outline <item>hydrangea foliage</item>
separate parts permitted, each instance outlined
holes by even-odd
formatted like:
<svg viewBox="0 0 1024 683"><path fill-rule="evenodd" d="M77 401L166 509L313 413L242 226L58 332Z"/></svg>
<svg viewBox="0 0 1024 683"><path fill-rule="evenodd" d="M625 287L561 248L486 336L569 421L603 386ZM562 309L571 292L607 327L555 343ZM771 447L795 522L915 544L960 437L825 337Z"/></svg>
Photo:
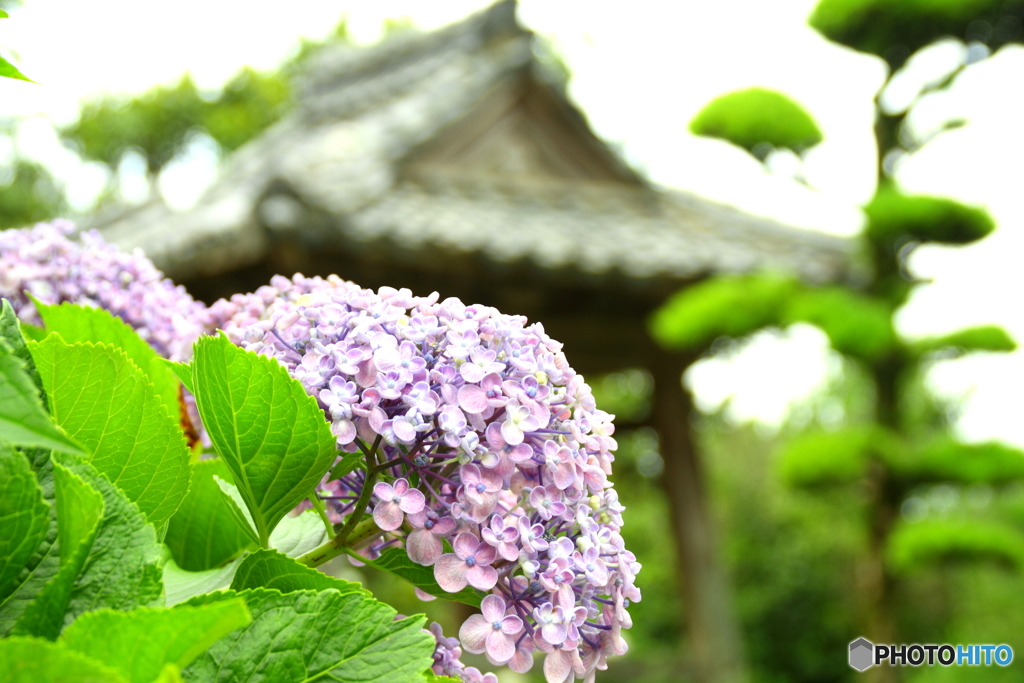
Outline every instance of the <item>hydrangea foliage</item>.
<svg viewBox="0 0 1024 683"><path fill-rule="evenodd" d="M612 417L597 408L591 390L540 324L487 307L387 288L374 292L337 278L275 277L267 287L204 307L166 279L141 254L125 255L93 233L71 241L71 225L64 223L0 233L0 294L13 300L23 321L39 321L25 290L44 302L72 301L102 307L123 318L167 358L187 359L198 336L221 330L244 349L276 359L322 407L345 465L326 475L310 498L337 530L361 519L360 532L342 550L371 564L388 548L404 548L410 561L432 573L438 595L477 590L481 611L462 624L457 638L445 637L435 623L434 674L491 683L497 678L460 663L462 651L486 655L491 663L525 673L542 653L544 674L550 683L593 678L609 656L627 651L621 631L631 625L628 606L642 597L634 579L641 567L620 536L623 509L609 479L616 446ZM364 461L354 467L350 453Z"/></svg>

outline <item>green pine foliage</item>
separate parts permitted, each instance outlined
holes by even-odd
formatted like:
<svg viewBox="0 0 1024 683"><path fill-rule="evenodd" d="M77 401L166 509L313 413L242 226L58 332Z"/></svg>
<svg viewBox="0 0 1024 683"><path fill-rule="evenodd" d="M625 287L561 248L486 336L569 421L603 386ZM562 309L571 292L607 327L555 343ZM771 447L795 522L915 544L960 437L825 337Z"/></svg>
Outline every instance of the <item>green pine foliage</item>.
<svg viewBox="0 0 1024 683"><path fill-rule="evenodd" d="M986 211L980 208L967 206L950 199L919 195L906 195L888 183L881 186L874 197L864 208L867 219L866 235L873 243L894 250L911 240L919 242L934 242L946 244L967 244L983 238L994 230L995 224Z"/></svg>
<svg viewBox="0 0 1024 683"><path fill-rule="evenodd" d="M884 430L870 426L852 426L833 431L810 431L793 438L780 450L778 467L781 477L788 485L811 488L830 485L847 484L861 480L865 475L872 459L882 459L899 448L897 440Z"/></svg>
<svg viewBox="0 0 1024 683"><path fill-rule="evenodd" d="M817 326L826 333L833 348L844 355L863 360L878 360L894 352L898 343L892 324L892 311L887 303L854 290L838 286L819 288L803 288L791 298L784 317L791 322L806 322Z"/></svg>
<svg viewBox="0 0 1024 683"><path fill-rule="evenodd" d="M932 519L916 522L899 524L890 536L886 554L886 561L894 571L901 574L914 572L936 563L990 561L1017 570L1024 568L1024 535L1015 527L994 520L962 519Z"/></svg>
<svg viewBox="0 0 1024 683"><path fill-rule="evenodd" d="M947 357L952 357L975 351L1000 352L1011 352L1017 350L1017 344L1004 329L997 326L986 325L963 329L947 335L923 339L913 344L912 349L919 356L932 353L940 353Z"/></svg>
<svg viewBox="0 0 1024 683"><path fill-rule="evenodd" d="M980 484L1003 485L1024 480L1024 452L998 442L987 442L975 444L965 444L947 436L935 440L909 453L905 452L891 463L895 476L911 484L954 482L965 485Z"/></svg>
<svg viewBox="0 0 1024 683"><path fill-rule="evenodd" d="M667 348L682 350L701 350L720 337L740 338L766 326L778 324L789 301L800 285L795 279L773 274L758 274L745 276L712 278L682 290L671 297L652 317L650 327L653 338Z"/></svg>
<svg viewBox="0 0 1024 683"><path fill-rule="evenodd" d="M905 194L880 163L877 193L863 208L867 220L859 251L866 263L859 281L818 287L776 276L715 277L672 296L650 319L651 334L660 345L696 358L713 351L716 338L748 336L760 329L804 322L818 326L850 367L866 379L865 398L871 409L809 428L789 437L777 453L776 471L787 485L813 492L819 500L856 499L856 505L844 508L865 547L884 548L885 563L877 552L861 558L882 581L881 595L859 595L869 613L863 616L866 625L886 624L890 633L899 629L894 607L910 586L899 579L911 573L933 577L951 562L990 560L1016 571L1024 570L1024 537L1017 521L1001 519L994 504L980 503L967 515L949 516L943 502L932 508L922 500L936 490L947 498L1003 499L1024 484L1024 453L1000 443L965 444L949 434L952 411L926 392L920 380L933 361L976 352L1012 352L1018 345L1004 329L985 325L916 341L901 338L894 329L893 316L916 285L907 257L922 243L965 245L982 239L996 228L987 211L943 197ZM829 39L884 58L898 68L910 53L944 36L983 41L991 48L1021 39L1024 5L992 0L821 0L808 22ZM763 158L773 145L800 151L821 138L792 132L818 130L806 114L780 114L784 108L797 106L784 96L756 89L725 95L709 103L691 124L691 132L726 139ZM902 149L904 115L879 112L876 128L880 157ZM933 88L949 88L950 78Z"/></svg>
<svg viewBox="0 0 1024 683"><path fill-rule="evenodd" d="M689 128L692 134L723 139L763 158L766 154L760 154L763 144L775 148L787 148L799 153L822 142L823 136L817 124L801 105L783 94L761 88L750 88L720 96L708 104L691 120Z"/></svg>
<svg viewBox="0 0 1024 683"><path fill-rule="evenodd" d="M807 22L827 38L857 50L890 59L894 67L900 66L902 59L894 60L890 51L893 46L902 46L906 50L903 54L909 54L945 36L964 39L969 24L977 20L986 20L993 24L1006 14L1007 3L1002 0L820 0ZM997 38L993 42L993 48L1006 41Z"/></svg>

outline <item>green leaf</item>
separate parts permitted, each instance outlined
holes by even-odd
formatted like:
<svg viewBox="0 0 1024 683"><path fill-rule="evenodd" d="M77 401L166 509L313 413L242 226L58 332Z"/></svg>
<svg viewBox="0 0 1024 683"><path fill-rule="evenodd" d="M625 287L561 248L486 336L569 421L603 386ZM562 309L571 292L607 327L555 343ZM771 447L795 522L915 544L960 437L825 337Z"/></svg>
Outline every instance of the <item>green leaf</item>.
<svg viewBox="0 0 1024 683"><path fill-rule="evenodd" d="M129 609L139 606L148 606L160 600L162 593L160 578L164 550L157 540L155 529L147 521L135 503L90 464L72 457L56 455L57 464L63 464L99 491L103 497L106 511L86 567L75 586L70 607L71 613L77 615L89 610L107 607L114 609Z"/></svg>
<svg viewBox="0 0 1024 683"><path fill-rule="evenodd" d="M164 540L179 567L188 571L202 571L216 568L235 557L250 544L250 536L240 527L214 476L230 480L232 475L223 460L219 459L200 461L194 464L191 487L174 516L170 520Z"/></svg>
<svg viewBox="0 0 1024 683"><path fill-rule="evenodd" d="M245 558L232 580L231 589L238 591L249 589L264 588L277 590L283 593L289 593L300 590L321 590L335 589L342 593L359 593L369 596L369 592L362 588L360 584L335 578L301 564L277 551L261 549Z"/></svg>
<svg viewBox="0 0 1024 683"><path fill-rule="evenodd" d="M42 407L38 391L27 373L25 364L6 341L0 340L0 441L23 446L33 446L81 454L83 450L56 427Z"/></svg>
<svg viewBox="0 0 1024 683"><path fill-rule="evenodd" d="M44 328L33 325L27 323L21 322L20 327L21 334L25 340L41 341L47 335L47 331Z"/></svg>
<svg viewBox="0 0 1024 683"><path fill-rule="evenodd" d="M4 58L0 57L0 77L3 77L31 82L34 82L30 79L23 75L20 71Z"/></svg>
<svg viewBox="0 0 1024 683"><path fill-rule="evenodd" d="M49 451L45 449L28 449L22 452L29 462L38 480L44 500L48 505L48 524L45 538L35 554L30 558L17 578L17 585L14 592L0 600L0 637L8 635L45 587L59 573L60 565L58 542L58 532L53 465Z"/></svg>
<svg viewBox="0 0 1024 683"><path fill-rule="evenodd" d="M162 603L163 588L161 583L163 548L157 541L155 529L148 523L136 505L127 499L121 491L91 465L77 457L54 455L55 473L61 465L99 492L102 497L105 511L82 571L74 581L60 627L87 611L105 608L125 610ZM18 625L19 631L29 631L55 617L44 610L53 610L60 605L39 600L30 607ZM60 573L50 584L63 578ZM51 590L48 585L43 597Z"/></svg>
<svg viewBox="0 0 1024 683"><path fill-rule="evenodd" d="M279 521L311 492L334 463L338 454L335 438L315 398L306 394L300 382L290 377L286 369L275 359L249 352L235 346L225 336L201 338L196 344L192 365L196 400L203 423L217 451L231 468L236 485L251 514L262 546L267 547L271 533Z"/></svg>
<svg viewBox="0 0 1024 683"><path fill-rule="evenodd" d="M244 600L232 598L200 606L179 605L171 609L157 609L139 608L129 612L102 610L84 614L66 629L60 639L64 646L103 663L117 670L133 683L149 683L158 676L167 662L183 669L222 637L249 624L251 619Z"/></svg>
<svg viewBox="0 0 1024 683"><path fill-rule="evenodd" d="M0 641L0 682L5 683L129 683L121 674L97 661L70 650L58 644L34 638L17 637Z"/></svg>
<svg viewBox="0 0 1024 683"><path fill-rule="evenodd" d="M327 540L327 533L321 520L316 512L312 510L307 510L298 515L284 517L271 535L269 543L271 549L277 550L290 557L299 557L317 548Z"/></svg>
<svg viewBox="0 0 1024 683"><path fill-rule="evenodd" d="M689 128L693 134L723 139L745 149L763 161L772 148L788 148L798 153L821 142L823 138L820 128L802 106L783 94L761 88L750 88L720 96L708 104L691 120Z"/></svg>
<svg viewBox="0 0 1024 683"><path fill-rule="evenodd" d="M245 599L253 618L252 623L220 640L183 672L186 679L231 683L258 680L279 683L299 683L303 681L336 681L340 683L423 683L423 673L432 665L434 638L422 630L425 618L421 616L395 621L396 611L385 604L357 593L342 594L335 590L316 591L297 591L286 594L274 590L256 589L237 594ZM227 597L231 593L197 599L188 604L200 604Z"/></svg>
<svg viewBox="0 0 1024 683"><path fill-rule="evenodd" d="M50 507L43 498L43 492L25 456L0 443L0 601L6 600L20 585L19 577L45 540L49 526Z"/></svg>
<svg viewBox="0 0 1024 683"><path fill-rule="evenodd" d="M446 600L465 604L479 608L480 604L486 593L470 587L464 589L456 593L449 593L440 587L435 580L432 567L426 567L412 562L404 550L397 548L387 548L380 556L372 561L361 556L356 557L367 565L389 572L405 580L426 593Z"/></svg>
<svg viewBox="0 0 1024 683"><path fill-rule="evenodd" d="M103 498L98 491L60 463L55 461L54 466L55 489L58 521L58 535L61 561L62 565L71 563L79 547L86 543L91 546L105 509Z"/></svg>
<svg viewBox="0 0 1024 683"><path fill-rule="evenodd" d="M425 679L425 683L463 683L457 679L445 676L441 676L434 674L432 670L429 670L424 673Z"/></svg>
<svg viewBox="0 0 1024 683"><path fill-rule="evenodd" d="M25 337L23 333L24 324L19 321L8 299L3 299L0 305L0 338L7 343L15 356L23 362L25 371L35 386L45 409L48 409L45 393L33 360L25 342Z"/></svg>
<svg viewBox="0 0 1024 683"><path fill-rule="evenodd" d="M651 334L658 343L669 349L699 351L706 349L719 337L744 337L766 326L780 324L785 307L800 286L796 279L771 274L757 274L744 276L716 277L686 288L672 296L651 318L650 326Z"/></svg>
<svg viewBox="0 0 1024 683"><path fill-rule="evenodd" d="M7 12L1 9L0 10L0 18L8 18L9 16Z"/></svg>
<svg viewBox="0 0 1024 683"><path fill-rule="evenodd" d="M240 557L224 566L203 571L185 571L171 560L165 566L163 575L168 605L178 604L199 594L227 588L244 558ZM321 545L326 539L326 534L317 515L310 510L295 517L286 516L276 528L270 539L270 547L289 557L298 557ZM228 505L238 511L238 516L243 522L248 513L237 506L241 504L236 488L220 479L221 494Z"/></svg>
<svg viewBox="0 0 1024 683"><path fill-rule="evenodd" d="M365 461L362 453L357 452L355 453L348 453L343 455L341 460L332 468L326 479L328 481L333 481L345 476L360 467L365 467Z"/></svg>
<svg viewBox="0 0 1024 683"><path fill-rule="evenodd" d="M190 364L176 362L165 359L161 359L162 364L170 370L186 388L190 392L192 392L192 370Z"/></svg>
<svg viewBox="0 0 1024 683"><path fill-rule="evenodd" d="M51 333L45 340L29 344L48 395L54 420L73 438L87 448L91 454L89 461L115 484L158 526L170 518L187 492L191 473L189 452L176 417L169 415L146 376L122 351L111 346L88 343L67 344L59 334Z"/></svg>
<svg viewBox="0 0 1024 683"><path fill-rule="evenodd" d="M33 298L34 303L49 332L57 332L69 344L80 342L90 342L102 344L110 344L119 349L148 377L156 393L172 417L177 420L180 411L178 382L173 371L156 352L125 322L104 309L69 303L57 305L47 305Z"/></svg>
<svg viewBox="0 0 1024 683"><path fill-rule="evenodd" d="M237 487L215 475L212 480L217 484L223 502L235 522L237 528L242 531L252 542L259 544L260 540L255 529L255 525L243 499Z"/></svg>
<svg viewBox="0 0 1024 683"><path fill-rule="evenodd" d="M166 562L163 571L163 581L165 589L165 600L168 607L187 601L199 595L210 593L228 588L231 584L235 573L242 562L242 558L238 558L223 567L197 572L184 571L171 559Z"/></svg>
<svg viewBox="0 0 1024 683"><path fill-rule="evenodd" d="M46 584L39 596L28 607L15 628L15 633L54 639L58 636L64 624L64 618L69 606L74 583L79 576L93 547L105 509L104 501L98 491L60 463L54 462L53 469L58 527L58 544L60 559L60 567L56 576Z"/></svg>
<svg viewBox="0 0 1024 683"><path fill-rule="evenodd" d="M160 674L152 683L185 683L178 666L169 663L165 665Z"/></svg>

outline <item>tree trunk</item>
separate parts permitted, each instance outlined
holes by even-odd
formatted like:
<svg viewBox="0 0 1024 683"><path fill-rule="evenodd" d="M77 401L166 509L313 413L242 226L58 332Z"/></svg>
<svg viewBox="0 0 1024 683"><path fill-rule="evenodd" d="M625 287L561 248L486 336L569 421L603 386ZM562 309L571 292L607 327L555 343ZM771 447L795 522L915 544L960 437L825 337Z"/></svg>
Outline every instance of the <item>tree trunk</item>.
<svg viewBox="0 0 1024 683"><path fill-rule="evenodd" d="M889 536L898 517L900 503L905 493L892 478L888 469L877 456L868 474L870 502L868 508L868 553L861 567L861 592L867 638L877 644L900 644L893 602L897 580L886 567L885 556ZM902 371L902 358L895 357L875 364L871 369L876 389L876 421L896 433L900 433L900 427L897 379ZM903 678L900 669L883 665L867 670L867 680L873 683L896 683Z"/></svg>
<svg viewBox="0 0 1024 683"><path fill-rule="evenodd" d="M654 417L665 467L662 483L668 497L672 522L671 530L676 551L689 653L696 679L701 683L738 683L747 680L738 625L731 609L729 584L717 557L716 538L702 468L691 425L692 399L682 385L682 373L696 358L659 351L653 369L655 380Z"/></svg>

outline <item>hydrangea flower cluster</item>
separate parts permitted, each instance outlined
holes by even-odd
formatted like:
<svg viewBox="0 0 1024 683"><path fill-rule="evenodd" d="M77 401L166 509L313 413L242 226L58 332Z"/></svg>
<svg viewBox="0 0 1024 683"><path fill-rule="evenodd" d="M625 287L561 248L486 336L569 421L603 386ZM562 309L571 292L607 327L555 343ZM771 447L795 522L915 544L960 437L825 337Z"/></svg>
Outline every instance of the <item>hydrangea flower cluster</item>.
<svg viewBox="0 0 1024 683"><path fill-rule="evenodd" d="M441 625L433 621L430 625L428 632L434 637L437 643L433 657L434 663L431 668L434 673L439 676L443 675L462 680L465 683L498 683L498 677L493 673L484 673L474 667L466 667L459 659L462 652L458 638L444 637Z"/></svg>
<svg viewBox="0 0 1024 683"><path fill-rule="evenodd" d="M34 305L25 295L26 290L43 303L52 304L66 302L101 307L120 317L137 331L160 354L173 360L183 360L190 356L193 343L204 331L205 305L192 299L183 287L174 285L139 251L128 254L105 242L95 230L82 234L80 243L68 238L75 228L71 222L59 220L49 224L41 223L32 228L0 231L0 297L9 299L21 321L37 325L42 324Z"/></svg>
<svg viewBox="0 0 1024 683"><path fill-rule="evenodd" d="M459 630L460 645L438 633L435 672L475 679L457 660L462 649L524 673L532 667L535 652L545 653L544 670L548 683L563 683L577 677L592 681L596 670L606 668L606 656L627 651L620 631L631 626L628 605L641 597L634 580L640 566L621 538L622 508L609 480L614 447L612 417L597 408L589 387L567 362L559 344L546 335L541 325L485 307L383 287L376 293L340 279L278 277L255 293L216 303L209 311L208 325L222 329L244 348L276 358L321 402L342 451L366 450L379 463L380 481L362 469L321 486L333 522L351 513L364 487L373 484L369 508L381 534L361 552L371 559L385 547L403 543L411 560L432 568L439 587L454 594L468 586L486 593L479 614L469 618Z"/></svg>

